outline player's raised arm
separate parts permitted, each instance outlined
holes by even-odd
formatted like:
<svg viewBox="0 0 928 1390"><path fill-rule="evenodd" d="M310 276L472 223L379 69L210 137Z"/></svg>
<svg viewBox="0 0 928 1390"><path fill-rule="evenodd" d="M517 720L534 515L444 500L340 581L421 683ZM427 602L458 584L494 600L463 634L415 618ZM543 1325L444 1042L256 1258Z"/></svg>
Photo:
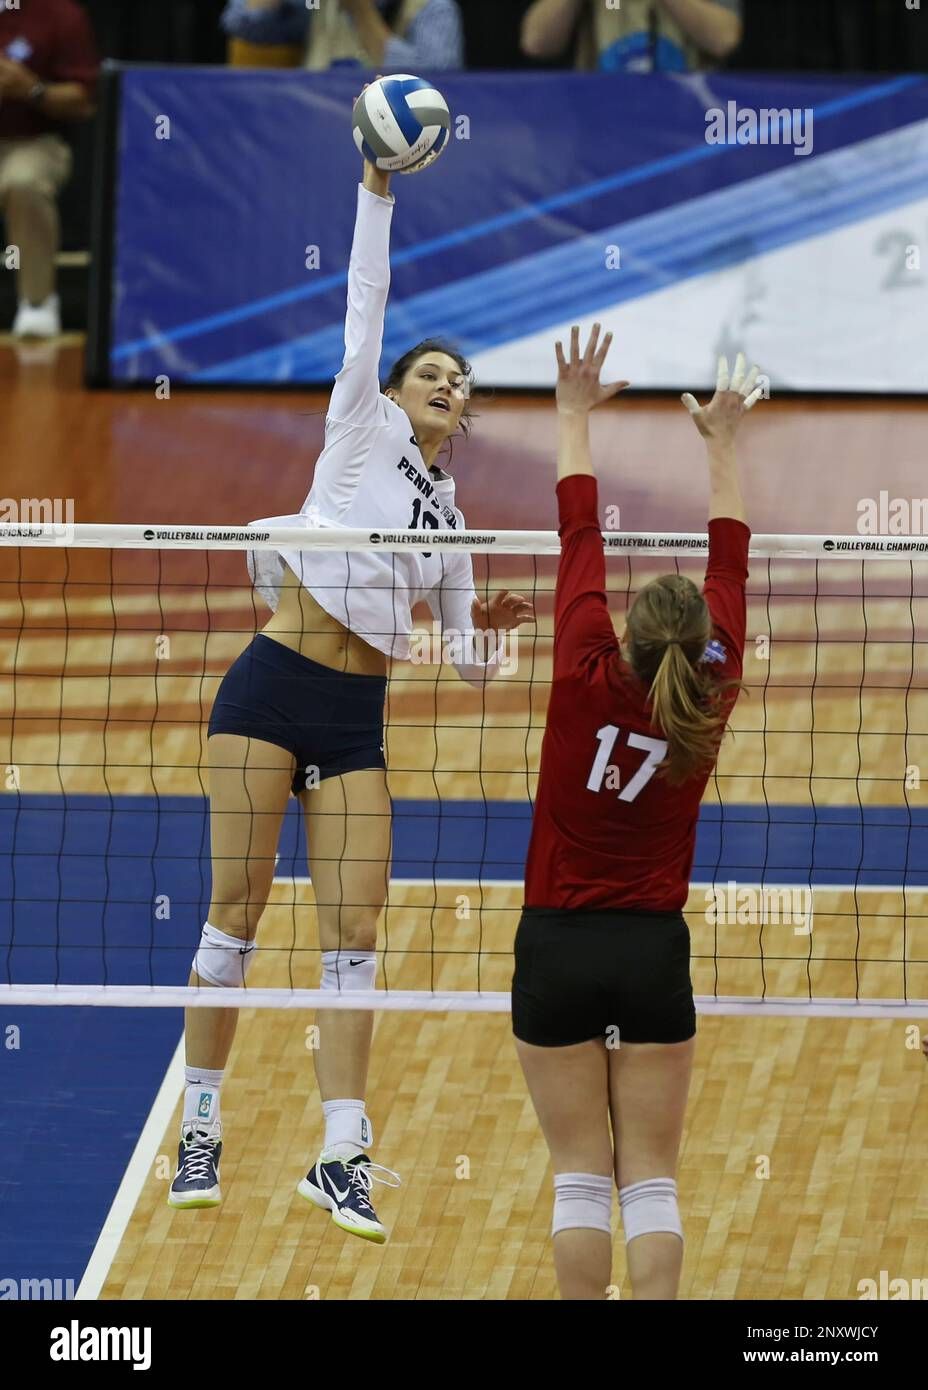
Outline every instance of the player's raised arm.
<svg viewBox="0 0 928 1390"><path fill-rule="evenodd" d="M706 444L710 489L709 512L709 554L703 593L710 610L717 642L709 645L705 660L719 663L718 675L740 677L745 639L749 532L739 476L734 439L743 418L761 396L763 387L757 387L758 367L747 372L744 356L739 353L730 379L727 358L719 358L716 393L704 408L687 392L682 398Z"/></svg>
<svg viewBox="0 0 928 1390"><path fill-rule="evenodd" d="M614 650L617 644L605 597L605 565L598 511L598 492L591 464L588 417L591 410L630 384L624 381L601 385L598 378L613 337L609 332L598 346L600 325L595 323L585 350L581 356L578 327L572 327L569 358L565 358L561 343L556 343L558 374L556 393L558 428L557 489L561 551L555 596L554 679L568 676L595 656Z"/></svg>
<svg viewBox="0 0 928 1390"><path fill-rule="evenodd" d="M580 354L578 325L571 328L570 359L565 359L561 342L555 344L558 369L556 396L558 419L558 481L576 474L592 475L590 456L588 418L591 410L629 385L626 380L600 385L599 376L613 338L610 331L598 346L600 325L595 323L584 353Z"/></svg>
<svg viewBox="0 0 928 1390"><path fill-rule="evenodd" d="M345 350L342 367L336 376L326 419L352 426L367 426L375 421L380 404L379 364L382 347L384 318L390 283L389 243L394 199L389 190L390 176L365 159L361 186L358 190L357 211L349 263L345 328Z"/></svg>
<svg viewBox="0 0 928 1390"><path fill-rule="evenodd" d="M762 387L755 386L760 370L755 366L747 373L745 358L739 353L730 380L727 358L719 357L716 392L706 407L700 407L694 396L687 392L681 398L706 444L710 487L709 520L725 516L746 523L746 519L735 450L735 435L744 416L762 395Z"/></svg>

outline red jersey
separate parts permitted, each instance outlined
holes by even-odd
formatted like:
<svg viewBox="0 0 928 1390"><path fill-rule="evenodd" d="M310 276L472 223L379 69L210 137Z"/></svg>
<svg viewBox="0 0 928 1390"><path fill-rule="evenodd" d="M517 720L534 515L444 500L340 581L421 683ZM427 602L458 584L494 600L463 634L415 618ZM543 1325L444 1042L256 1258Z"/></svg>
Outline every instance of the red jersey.
<svg viewBox="0 0 928 1390"><path fill-rule="evenodd" d="M682 910L688 894L699 807L710 771L673 788L655 772L666 753L666 744L652 727L648 692L622 654L609 613L605 590L605 555L598 516L596 479L588 475L573 475L557 484L562 548L556 585L553 677L525 879L525 906L570 909L638 908L653 911ZM709 555L703 592L712 617L713 635L706 654L720 681L741 677L746 624L745 588L750 531L744 523L727 517L709 521ZM737 690L723 702L727 714L735 703Z"/></svg>
<svg viewBox="0 0 928 1390"><path fill-rule="evenodd" d="M74 0L24 0L18 9L10 10L0 1L0 55L27 68L46 84L75 82L82 84L93 93L99 72L99 62L92 30L86 11ZM0 104L0 139L33 137L58 129L60 123L53 122L34 106L22 100L3 100Z"/></svg>

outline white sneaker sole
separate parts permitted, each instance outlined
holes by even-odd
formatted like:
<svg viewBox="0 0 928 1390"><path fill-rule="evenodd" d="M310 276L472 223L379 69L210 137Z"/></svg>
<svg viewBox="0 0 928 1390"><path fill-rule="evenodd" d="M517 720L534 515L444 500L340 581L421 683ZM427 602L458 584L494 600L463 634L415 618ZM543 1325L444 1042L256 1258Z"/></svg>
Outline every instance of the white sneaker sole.
<svg viewBox="0 0 928 1390"><path fill-rule="evenodd" d="M218 1185L211 1188L189 1196L179 1195L169 1191L168 1205L175 1209L186 1209L209 1208L215 1207L221 1204L221 1193Z"/></svg>
<svg viewBox="0 0 928 1390"><path fill-rule="evenodd" d="M297 1185L297 1193L316 1206L331 1212L333 1222L339 1229L374 1243L383 1244L387 1239L387 1231L381 1226L373 1226L363 1227L343 1217L331 1196L304 1178Z"/></svg>

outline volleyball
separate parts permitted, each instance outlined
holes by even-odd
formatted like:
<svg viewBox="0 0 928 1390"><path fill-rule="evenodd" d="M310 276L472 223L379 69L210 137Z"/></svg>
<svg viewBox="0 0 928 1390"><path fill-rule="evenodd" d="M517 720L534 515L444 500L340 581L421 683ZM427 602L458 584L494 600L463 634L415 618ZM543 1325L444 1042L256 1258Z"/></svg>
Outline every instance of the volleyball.
<svg viewBox="0 0 928 1390"><path fill-rule="evenodd" d="M412 173L421 171L435 160L447 144L451 115L443 95L427 81L413 75L399 74L380 78L366 87L356 101L353 111L353 137L359 152L380 170L390 173Z"/></svg>

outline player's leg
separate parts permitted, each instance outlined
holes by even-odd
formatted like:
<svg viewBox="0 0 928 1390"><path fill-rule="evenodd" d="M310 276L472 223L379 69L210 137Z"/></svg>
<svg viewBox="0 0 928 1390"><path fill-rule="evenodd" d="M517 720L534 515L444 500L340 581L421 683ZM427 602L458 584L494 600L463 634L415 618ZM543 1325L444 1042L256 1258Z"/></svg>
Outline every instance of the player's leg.
<svg viewBox="0 0 928 1390"><path fill-rule="evenodd" d="M695 1048L695 1036L674 1044L624 1042L608 1054L610 1100L616 1159L615 1180L619 1191L627 1248L628 1269L635 1299L673 1299L677 1296L683 1257L683 1234L676 1193L676 1171Z"/></svg>
<svg viewBox="0 0 928 1390"><path fill-rule="evenodd" d="M302 793L310 868L317 910L322 958L322 990L342 991L376 988L376 927L385 903L390 870L392 810L384 768L372 768L325 778L319 786ZM319 1043L313 1057L325 1118L323 1154L298 1187L301 1194L331 1210L337 1225L379 1243L387 1236L369 1201L370 1179L383 1180L391 1171L369 1163L365 1156L373 1137L365 1101L373 1021L371 1010L319 1010Z"/></svg>
<svg viewBox="0 0 928 1390"><path fill-rule="evenodd" d="M683 1231L677 1198L676 1171L695 1046L695 1012L690 974L690 938L685 918L678 914L620 918L612 955L616 968L610 986L615 998L614 1013L621 1022L620 1046L609 1050L609 1090L619 1196L633 1296L637 1299L673 1299L677 1295L683 1259Z"/></svg>
<svg viewBox="0 0 928 1390"><path fill-rule="evenodd" d="M613 1156L608 1113L608 1060L604 1041L596 1040L569 1046L536 1046L515 1038L518 1056L552 1159L555 1188L554 1216L552 1225L555 1265L562 1299L605 1299L610 1282L612 1253L611 1218L613 1194Z"/></svg>
<svg viewBox="0 0 928 1390"><path fill-rule="evenodd" d="M257 739L222 732L208 739L212 896L188 983L205 988L243 987L251 959L257 928L271 889L281 822L290 791L295 759L286 749ZM172 1206L216 1205L219 1201L218 1164L221 1151L220 1086L236 1029L239 1010L224 1008L188 1008L185 1015L186 1083L178 1170L168 1198Z"/></svg>
<svg viewBox="0 0 928 1390"><path fill-rule="evenodd" d="M600 994L604 944L579 914L538 908L524 908L514 943L515 967L512 984L512 1021L518 1055L552 1157L555 1191L552 1231L559 1288L564 1299L605 1299L611 1276L613 1181L613 1154L608 1107L607 1026L611 1017Z"/></svg>

